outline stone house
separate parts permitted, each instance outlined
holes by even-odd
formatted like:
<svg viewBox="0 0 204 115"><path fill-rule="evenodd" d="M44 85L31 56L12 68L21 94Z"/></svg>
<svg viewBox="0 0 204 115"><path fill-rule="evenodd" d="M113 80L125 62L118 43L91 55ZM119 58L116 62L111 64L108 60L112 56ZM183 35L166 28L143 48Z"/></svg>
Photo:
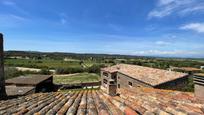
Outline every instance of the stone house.
<svg viewBox="0 0 204 115"><path fill-rule="evenodd" d="M27 76L22 76L6 80L5 83L6 87L6 91L7 95L25 95L33 93L42 92L48 92L53 91L54 86L53 83L53 76L51 75L31 75ZM16 93L14 92L12 91L16 91Z"/></svg>
<svg viewBox="0 0 204 115"><path fill-rule="evenodd" d="M183 87L185 85L188 78L188 74L177 72L159 69L147 67L139 66L135 65L123 64L119 64L117 65L101 69L101 79L102 77L101 83L102 81L101 89L105 91L110 95L114 95L117 94L117 89L122 88L142 87L156 88L165 89L175 89Z"/></svg>

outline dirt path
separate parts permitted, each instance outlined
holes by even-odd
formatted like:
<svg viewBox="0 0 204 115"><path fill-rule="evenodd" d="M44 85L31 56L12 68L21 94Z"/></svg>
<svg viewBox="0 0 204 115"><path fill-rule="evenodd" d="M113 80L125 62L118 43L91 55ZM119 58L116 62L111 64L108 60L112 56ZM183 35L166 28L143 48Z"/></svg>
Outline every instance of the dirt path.
<svg viewBox="0 0 204 115"><path fill-rule="evenodd" d="M42 70L40 69L34 68L20 67L15 67L17 70L22 71L27 71L40 72ZM55 73L55 70L48 70L51 72Z"/></svg>
<svg viewBox="0 0 204 115"><path fill-rule="evenodd" d="M70 76L77 75L81 73L75 73L73 74L54 74L54 77L65 77L68 76L66 77Z"/></svg>

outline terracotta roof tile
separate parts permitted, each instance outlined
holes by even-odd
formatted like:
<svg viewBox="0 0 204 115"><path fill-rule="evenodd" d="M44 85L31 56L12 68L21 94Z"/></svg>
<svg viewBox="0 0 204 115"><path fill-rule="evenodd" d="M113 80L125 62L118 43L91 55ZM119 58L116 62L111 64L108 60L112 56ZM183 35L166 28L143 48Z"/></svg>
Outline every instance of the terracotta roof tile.
<svg viewBox="0 0 204 115"><path fill-rule="evenodd" d="M200 71L202 69L190 67L179 67L181 68L176 68L178 69L186 71Z"/></svg>
<svg viewBox="0 0 204 115"><path fill-rule="evenodd" d="M130 89L121 89L119 90L121 99L126 104L133 108L142 114L149 112L158 113L162 111L162 112L166 112L172 114L177 114L181 113L186 114L190 114L195 113L200 114L204 114L204 111L202 111L204 104L196 100L196 99L194 96L194 94L190 93L176 91L166 90L155 89L147 88L134 88ZM142 112L140 108L144 108Z"/></svg>
<svg viewBox="0 0 204 115"><path fill-rule="evenodd" d="M182 73L178 72L165 70L153 68L140 66L127 64L119 64L117 65L101 69L102 71L106 71L111 73L115 72L119 72L126 75L139 80L144 82L153 86L157 85L173 80L187 76L187 74Z"/></svg>
<svg viewBox="0 0 204 115"><path fill-rule="evenodd" d="M31 75L27 76L22 76L6 80L5 83L11 85L9 84L22 85L36 85L43 81L48 79L52 77L51 75Z"/></svg>
<svg viewBox="0 0 204 115"><path fill-rule="evenodd" d="M197 73L193 75L198 76L204 77L204 73Z"/></svg>
<svg viewBox="0 0 204 115"><path fill-rule="evenodd" d="M18 115L23 114L35 114L33 115L54 114L62 115L67 114L75 114L86 115L84 114L93 115L118 115L127 114L131 115L142 114L153 114L151 113L160 114L176 114L174 115L181 114L204 114L203 109L204 105L196 100L193 94L175 91L162 90L156 89L142 88L138 89L121 89L120 91L121 95L119 96L112 97L102 92L102 90L95 90L91 91L91 90L71 92L42 93L34 94L8 100L0 101L0 114L14 114Z"/></svg>
<svg viewBox="0 0 204 115"><path fill-rule="evenodd" d="M96 91L81 91L79 92L71 92L63 93L65 92L47 93L41 93L25 96L23 96L18 98L2 101L0 101L0 114L32 114L36 115L49 114L60 114L58 115L67 114L80 114L85 115L86 113L92 115L99 114L103 115L108 114L106 115L118 113L120 114L124 113L114 105L111 102L111 101L104 97L100 92Z"/></svg>

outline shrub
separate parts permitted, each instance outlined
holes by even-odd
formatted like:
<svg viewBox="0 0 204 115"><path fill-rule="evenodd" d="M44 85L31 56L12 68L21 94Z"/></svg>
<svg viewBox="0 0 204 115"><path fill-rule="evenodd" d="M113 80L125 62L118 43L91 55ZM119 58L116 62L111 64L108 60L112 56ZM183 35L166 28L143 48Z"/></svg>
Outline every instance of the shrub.
<svg viewBox="0 0 204 115"><path fill-rule="evenodd" d="M104 64L98 65L95 64L90 67L86 69L88 70L85 70L90 73L100 73L100 69L106 66Z"/></svg>
<svg viewBox="0 0 204 115"><path fill-rule="evenodd" d="M57 74L66 74L77 73L84 72L84 69L80 67L68 67L66 68L57 68L56 71Z"/></svg>
<svg viewBox="0 0 204 115"><path fill-rule="evenodd" d="M187 86L185 86L182 90L182 91L193 92L194 92L194 88L193 77L189 77L187 82Z"/></svg>
<svg viewBox="0 0 204 115"><path fill-rule="evenodd" d="M23 76L21 75L35 74L39 74L48 75L52 73L50 71L46 69L42 69L40 72L26 71L19 71L15 68L11 67L5 67L5 79L10 79L16 77Z"/></svg>
<svg viewBox="0 0 204 115"><path fill-rule="evenodd" d="M42 70L38 73L45 75L50 75L52 73L47 69L40 69Z"/></svg>
<svg viewBox="0 0 204 115"><path fill-rule="evenodd" d="M20 71L16 70L18 69L5 67L5 79L8 79L16 77L23 75L24 75L24 73Z"/></svg>

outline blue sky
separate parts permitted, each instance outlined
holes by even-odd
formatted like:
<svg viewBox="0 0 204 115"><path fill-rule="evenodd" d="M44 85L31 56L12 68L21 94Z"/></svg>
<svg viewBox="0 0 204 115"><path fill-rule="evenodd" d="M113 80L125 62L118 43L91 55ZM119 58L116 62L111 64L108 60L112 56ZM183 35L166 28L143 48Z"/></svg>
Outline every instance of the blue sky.
<svg viewBox="0 0 204 115"><path fill-rule="evenodd" d="M176 57L204 57L204 0L59 0L0 0L0 31L5 35L5 50L22 50L31 51L64 52L87 53L96 53L119 54L131 55L154 56L163 56L167 57L171 56Z"/></svg>

